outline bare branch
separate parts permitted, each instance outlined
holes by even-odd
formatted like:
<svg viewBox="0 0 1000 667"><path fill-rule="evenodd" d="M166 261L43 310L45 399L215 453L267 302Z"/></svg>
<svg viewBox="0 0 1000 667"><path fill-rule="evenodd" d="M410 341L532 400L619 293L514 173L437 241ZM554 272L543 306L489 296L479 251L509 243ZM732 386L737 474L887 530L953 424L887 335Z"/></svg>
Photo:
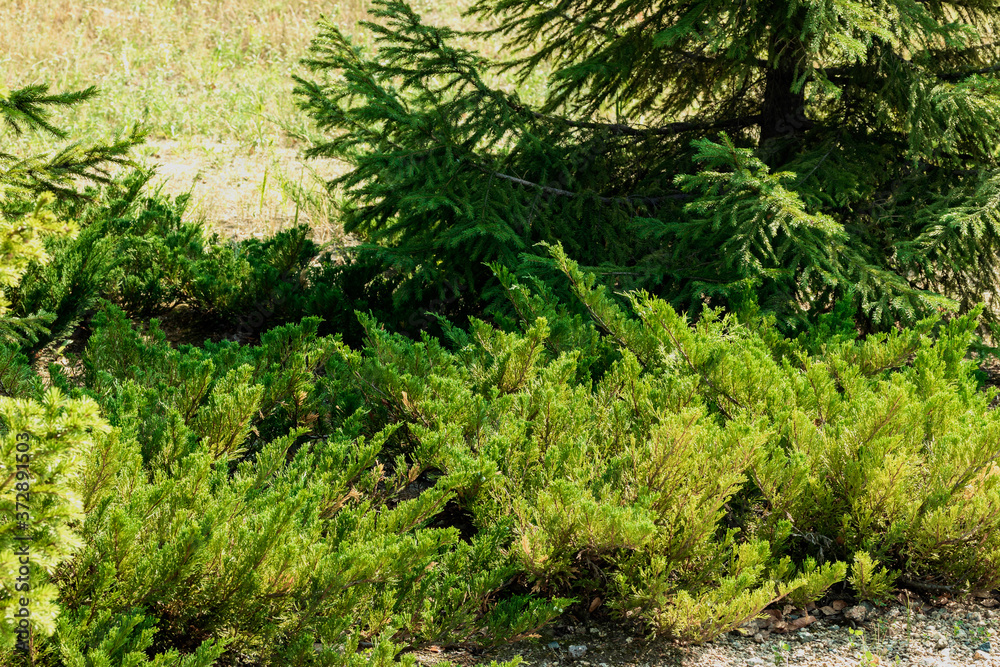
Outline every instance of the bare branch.
<svg viewBox="0 0 1000 667"><path fill-rule="evenodd" d="M596 199L605 204L628 203L640 203L650 205L655 205L662 201L691 199L693 195L682 193L658 196L628 195L614 197L604 196L597 196ZM517 184L537 189L550 194L569 197L579 197L584 195L580 193L545 185L486 169L476 164L480 169L494 177L509 181Z"/></svg>
<svg viewBox="0 0 1000 667"><path fill-rule="evenodd" d="M668 135L695 130L708 130L745 127L755 125L760 122L760 115L754 115L716 121L702 122L677 122L654 128L636 128L623 124L586 121L576 121L555 116L548 115L537 112L531 112L536 118L563 123L568 126L586 129L609 129L613 135L642 136Z"/></svg>

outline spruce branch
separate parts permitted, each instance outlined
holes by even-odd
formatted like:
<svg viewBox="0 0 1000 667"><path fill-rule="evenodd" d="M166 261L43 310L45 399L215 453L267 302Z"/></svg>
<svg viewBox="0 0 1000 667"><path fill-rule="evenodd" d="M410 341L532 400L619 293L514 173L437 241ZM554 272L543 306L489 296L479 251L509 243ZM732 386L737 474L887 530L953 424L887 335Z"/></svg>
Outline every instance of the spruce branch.
<svg viewBox="0 0 1000 667"><path fill-rule="evenodd" d="M0 92L0 114L7 126L17 134L21 134L26 130L41 130L60 138L65 138L66 132L48 122L53 108L75 106L98 95L97 87L92 86L80 91L53 94L49 94L49 85L39 84L11 91L5 95Z"/></svg>

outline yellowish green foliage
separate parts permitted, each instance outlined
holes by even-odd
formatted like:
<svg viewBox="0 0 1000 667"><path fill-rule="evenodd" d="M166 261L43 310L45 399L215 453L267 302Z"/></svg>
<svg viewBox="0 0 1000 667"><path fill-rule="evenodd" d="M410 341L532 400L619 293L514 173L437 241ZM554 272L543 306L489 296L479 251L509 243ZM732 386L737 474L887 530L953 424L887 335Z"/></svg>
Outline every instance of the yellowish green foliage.
<svg viewBox="0 0 1000 667"><path fill-rule="evenodd" d="M55 197L47 193L38 197L31 212L25 216L0 215L0 289L17 286L21 277L32 262L44 263L48 258L43 241L45 236L51 234L72 238L77 231L76 226L72 221L62 220L50 209ZM10 304L0 290L0 318L6 314Z"/></svg>
<svg viewBox="0 0 1000 667"><path fill-rule="evenodd" d="M60 608L57 603L58 591L52 582L54 572L84 544L80 526L84 516L81 494L83 478L92 451L110 432L109 424L100 416L97 404L89 398L68 398L59 389L51 388L40 401L24 398L0 397L0 422L4 430L0 438L0 615L0 648L8 650L14 641L15 612L23 606L29 609L32 632L41 637L52 635ZM22 598L30 603L22 606Z"/></svg>

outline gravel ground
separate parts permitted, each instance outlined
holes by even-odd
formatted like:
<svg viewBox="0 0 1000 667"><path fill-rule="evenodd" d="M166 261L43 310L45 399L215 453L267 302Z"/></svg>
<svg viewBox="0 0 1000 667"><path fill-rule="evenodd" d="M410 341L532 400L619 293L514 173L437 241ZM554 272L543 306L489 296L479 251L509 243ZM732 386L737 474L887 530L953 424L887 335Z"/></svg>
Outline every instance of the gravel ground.
<svg viewBox="0 0 1000 667"><path fill-rule="evenodd" d="M430 664L445 659L464 665L480 664L522 656L525 667L655 667L701 665L833 667L880 666L949 667L963 665L1000 666L1000 601L993 597L982 595L961 602L942 598L927 602L914 598L901 598L903 602L880 607L840 600L827 600L804 615L790 607L769 609L765 619L751 622L743 627L700 646L681 646L666 640L647 641L637 627L631 631L618 624L597 621L556 625L536 636L477 656L466 651L422 651L416 656L419 663Z"/></svg>

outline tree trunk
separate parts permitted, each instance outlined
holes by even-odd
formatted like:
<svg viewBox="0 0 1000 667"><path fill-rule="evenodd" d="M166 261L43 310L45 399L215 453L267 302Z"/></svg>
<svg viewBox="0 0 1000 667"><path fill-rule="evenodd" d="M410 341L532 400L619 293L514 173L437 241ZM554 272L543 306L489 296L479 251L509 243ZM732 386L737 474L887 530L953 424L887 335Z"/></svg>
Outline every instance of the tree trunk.
<svg viewBox="0 0 1000 667"><path fill-rule="evenodd" d="M766 74L764 97L761 112L759 148L763 155L773 157L780 153L785 154L787 147L782 139L790 139L809 127L810 123L805 114L804 88L798 92L793 92L792 87L796 77L797 56L800 51L798 41L776 34L772 38L769 50L768 62L770 67Z"/></svg>

